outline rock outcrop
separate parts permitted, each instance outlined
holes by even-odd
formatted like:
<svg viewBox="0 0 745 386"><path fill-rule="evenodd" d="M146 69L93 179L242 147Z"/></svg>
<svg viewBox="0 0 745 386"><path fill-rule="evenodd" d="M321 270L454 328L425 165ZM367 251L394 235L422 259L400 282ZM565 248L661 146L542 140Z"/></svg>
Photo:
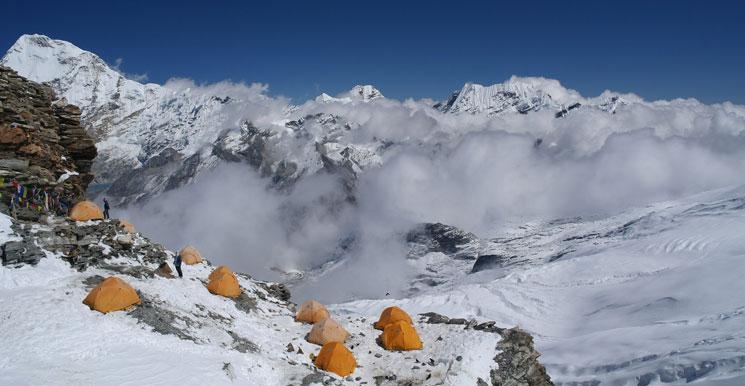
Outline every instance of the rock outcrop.
<svg viewBox="0 0 745 386"><path fill-rule="evenodd" d="M97 152L94 141L80 125L80 108L67 104L64 99L55 101L55 95L51 88L25 79L9 68L0 66L0 177L3 182L0 186L3 194L2 202L8 205L15 189L12 185L13 179L23 186L34 187L43 190L55 190L70 201L75 202L82 198L89 184L92 180L91 167Z"/></svg>
<svg viewBox="0 0 745 386"><path fill-rule="evenodd" d="M530 334L516 327L502 332L502 340L498 343L497 348L502 351L493 359L499 366L491 370L490 375L492 386L554 386L543 365L539 363L538 358L541 355L535 349L533 345L533 339Z"/></svg>
<svg viewBox="0 0 745 386"><path fill-rule="evenodd" d="M423 223L406 233L406 241L409 245L409 258L415 258L433 252L440 252L457 259L463 259L468 260L475 259L479 254L479 247L480 243L478 237L472 233L460 229L456 227L440 223Z"/></svg>

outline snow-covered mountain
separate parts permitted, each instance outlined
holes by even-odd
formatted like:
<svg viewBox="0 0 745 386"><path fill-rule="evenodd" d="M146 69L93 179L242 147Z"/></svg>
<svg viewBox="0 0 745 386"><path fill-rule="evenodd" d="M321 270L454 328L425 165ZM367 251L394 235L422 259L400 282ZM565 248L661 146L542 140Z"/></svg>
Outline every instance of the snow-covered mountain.
<svg viewBox="0 0 745 386"><path fill-rule="evenodd" d="M560 118L566 116L569 111L579 108L594 108L611 113L615 113L616 108L620 105L627 103L621 96L608 92L597 98L587 99L581 96L577 91L563 87L557 80L535 77L520 77L514 76L502 83L487 86L471 83L466 83L461 90L454 92L448 100L438 103L434 107L443 112L456 114L460 113L481 114L492 116L508 113L516 113L525 114L536 111L548 111L554 113L555 117Z"/></svg>
<svg viewBox="0 0 745 386"><path fill-rule="evenodd" d="M306 115L281 100L267 97L262 86L215 85L208 87L199 87L187 81L174 80L164 85L144 84L128 79L94 54L83 50L70 43L38 35L23 35L7 52L0 64L16 69L26 78L51 85L58 95L81 107L83 113L81 119L97 142L99 155L94 166L96 177L92 189L98 184L114 196L117 203L127 203L152 196L186 183L204 169L208 169L222 161L245 161L261 169L262 174L290 181L302 174L315 172L324 165L322 159L342 161L350 156L357 160L348 166L359 169L359 163L379 156L367 153L368 144L359 149L334 143L340 136L339 129L349 130L358 124L335 125L337 119ZM324 93L316 99L321 103L338 102L345 104L355 101L366 102L383 98L382 93L373 86L363 84L333 98ZM245 134L248 126L260 125L263 137L273 137L269 142ZM240 157L239 153L248 154L258 146L266 147L257 154L268 159ZM314 128L304 127L312 123Z"/></svg>
<svg viewBox="0 0 745 386"><path fill-rule="evenodd" d="M193 155L216 139L222 128L236 125L230 120L230 108L254 98L264 98L260 92L251 92L250 87L243 96L246 100L237 100L222 94L219 85L207 93L193 91L188 82L173 81L166 86L151 84L142 84L126 78L108 65L97 55L84 51L70 43L38 35L23 35L7 52L0 63L16 70L23 76L33 81L49 83L58 95L82 109L82 120L98 143L99 156L94 167L98 183L110 183L127 171L144 165L146 161L167 148L171 148L187 156Z"/></svg>
<svg viewBox="0 0 745 386"><path fill-rule="evenodd" d="M471 132L487 130L527 133L559 154L573 153L587 155L601 148L606 138L616 132L651 129L662 137L693 134L702 122L712 125L726 124L730 114L737 120L745 116L743 109L734 105L708 106L692 100L647 102L632 94L620 94L607 91L595 98L587 98L551 79L514 77L501 84L486 86L469 83L447 101L432 107L430 101L399 101L388 99L372 85L362 85L333 97L325 93L301 104L293 105L285 98L267 96L265 85L222 83L201 86L184 79L171 80L164 85L142 84L127 78L100 58L69 43L39 35L22 35L0 61L31 80L49 83L59 97L80 106L82 123L97 141L98 155L93 168L96 178L90 190L112 196L118 205L145 200L193 181L203 172L225 162L245 162L280 186L319 171L343 171L344 175L381 164L402 149L416 148L433 153L445 151ZM591 129L586 122L598 122L597 127L606 127L599 133L574 134ZM562 124L560 118L575 116L578 124ZM564 125L576 127L573 133L563 129Z"/></svg>
<svg viewBox="0 0 745 386"><path fill-rule="evenodd" d="M378 89L371 85L356 85L350 90L336 97L331 96L325 93L323 93L315 98L315 102L326 103L333 102L346 103L350 103L354 101L359 101L366 102L380 98L384 98L383 94Z"/></svg>

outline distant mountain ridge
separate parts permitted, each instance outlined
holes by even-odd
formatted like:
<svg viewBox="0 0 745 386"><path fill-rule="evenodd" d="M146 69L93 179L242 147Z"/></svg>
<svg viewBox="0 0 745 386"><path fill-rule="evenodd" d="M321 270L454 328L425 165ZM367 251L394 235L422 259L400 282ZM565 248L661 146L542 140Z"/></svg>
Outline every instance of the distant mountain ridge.
<svg viewBox="0 0 745 386"><path fill-rule="evenodd" d="M632 94L620 94L607 91L595 98L586 98L553 79L514 76L502 83L489 86L467 83L446 100L432 106L430 101L398 101L387 98L373 85L357 85L347 92L334 96L325 93L300 105L266 95L266 86L223 83L201 86L187 80L171 80L164 85L140 83L127 78L99 57L70 43L40 35L22 35L0 61L28 79L48 84L58 96L81 108L81 123L96 141L98 155L93 166L95 177L90 189L112 195L120 205L142 200L189 183L203 171L212 169L221 162L244 162L279 186L287 186L302 176L324 171L342 174L348 183L363 169L381 164L389 151L399 145L421 147L425 142L434 151L471 130L451 127L452 117L470 116L482 123L502 117L536 114L559 119L578 111L611 115L635 106L654 109L667 109L672 104L710 116L707 107L694 100L647 102ZM395 135L397 127L386 133L370 133L367 128L389 118L388 114L396 114L402 120L426 118L429 129L412 136L390 139L386 135ZM401 120L400 125L409 126L410 122ZM655 127L653 122L641 127Z"/></svg>

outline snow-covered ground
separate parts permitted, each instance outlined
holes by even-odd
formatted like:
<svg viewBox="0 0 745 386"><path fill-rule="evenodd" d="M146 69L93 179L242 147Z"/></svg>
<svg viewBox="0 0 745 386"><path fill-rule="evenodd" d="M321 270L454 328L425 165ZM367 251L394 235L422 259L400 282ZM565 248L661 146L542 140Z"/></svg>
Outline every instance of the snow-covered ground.
<svg viewBox="0 0 745 386"><path fill-rule="evenodd" d="M453 317L495 320L499 326L520 326L534 334L543 361L556 384L685 384L739 385L745 383L745 301L743 297L745 270L745 188L710 192L681 200L634 209L609 218L547 223L502 230L506 234L523 233L523 247L536 258L511 267L469 274L463 270L446 273L445 283L405 299L360 300L330 306L332 314L352 332L351 345L361 367L351 376L374 385L373 376L390 371L400 374L433 373L430 379L452 385L473 384L478 377L487 379L499 335L463 330L461 326L417 324L425 345L425 351L388 354L373 342L378 333L369 326L383 308L395 303L413 314L434 311ZM48 257L35 267L0 268L0 342L0 384L17 385L56 384L205 384L298 384L313 368L308 355L319 350L302 339L310 327L293 322L291 311L275 301L261 299L251 313L237 308L234 301L209 294L203 283L211 268L205 265L186 266L186 280L125 278L147 298L167 311L186 317L183 328L196 342L154 332L123 311L102 316L81 303L87 291L83 280L96 274L106 276L111 273L96 268L80 273L58 258ZM549 264L540 257L564 242L574 250ZM235 342L228 330L255 344L258 352L234 350ZM240 282L248 294L265 291L245 277ZM7 217L2 217L1 237L10 238ZM303 355L285 350L288 343L303 350ZM418 364L434 359L435 367Z"/></svg>
<svg viewBox="0 0 745 386"><path fill-rule="evenodd" d="M403 305L416 313L425 310L495 320L501 325L518 325L535 334L542 359L554 381L561 383L600 381L604 384L635 385L644 381L683 383L696 380L703 384L745 384L745 300L742 296L745 286L745 188L711 192L675 202L665 202L626 211L620 215L602 219L551 222L503 230L512 237L493 247L506 254L517 253L522 260L512 267L470 274L463 269L440 276L445 283L417 297L403 301ZM570 252L548 264L545 257L563 250ZM363 301L341 307L361 310Z"/></svg>
<svg viewBox="0 0 745 386"><path fill-rule="evenodd" d="M426 347L422 351L399 353L386 351L375 343L379 332L371 327L384 307L395 302L381 303L356 310L338 308L331 314L352 333L347 343L356 356L359 367L346 381L326 373L316 374L309 354L317 354L320 348L303 340L311 326L295 322L291 308L269 295L266 289L247 277L239 275L239 281L247 298L237 301L209 294L204 283L213 267L207 264L184 266L185 279L169 279L157 276L140 278L119 274L140 293L144 303L130 310L101 314L81 303L98 277L113 275L111 270L92 267L80 273L59 257L51 254L36 266L0 267L0 370L0 385L215 385L240 384L263 385L314 384L330 379L342 382L375 384L374 377L396 375L399 381L409 379L418 384L475 384L477 377L488 378L499 335L476 330L465 330L459 325L437 325L414 322ZM0 213L0 243L13 238L8 217ZM113 256L106 263L113 266L136 267L144 263Z"/></svg>

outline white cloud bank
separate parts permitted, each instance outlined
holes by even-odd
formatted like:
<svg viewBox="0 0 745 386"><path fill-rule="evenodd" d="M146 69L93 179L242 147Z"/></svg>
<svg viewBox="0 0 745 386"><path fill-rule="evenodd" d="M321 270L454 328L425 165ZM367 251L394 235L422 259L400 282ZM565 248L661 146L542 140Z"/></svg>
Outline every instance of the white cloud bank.
<svg viewBox="0 0 745 386"><path fill-rule="evenodd" d="M745 107L731 104L705 105L693 100L645 102L630 94L623 98L631 102L613 114L595 109L579 109L558 120L552 110L492 117L442 114L420 101L377 100L371 103L322 103L310 101L294 110L293 118L319 112L333 113L359 124L359 128L345 133L341 143L362 144L384 140L394 144L383 155L383 165L360 174L355 204L345 203L341 184L334 175L305 176L289 194L267 189L267 180L261 178L245 164L224 165L203 176L194 184L164 195L130 213L141 228L173 248L193 243L215 262L228 264L262 278L276 279L270 268L313 270L326 262L330 281L308 281L298 287L300 298L308 294L333 301L356 297L379 297L402 290L409 274L405 260L405 248L399 235L418 222L443 222L481 234L507 220L521 221L617 212L627 208L745 182ZM245 116L276 130L283 130L271 124L285 114L286 102L266 97L260 89L259 96L244 103ZM357 240L344 251L337 247L352 236ZM223 94L234 84L211 85ZM188 81L183 87L198 87Z"/></svg>

